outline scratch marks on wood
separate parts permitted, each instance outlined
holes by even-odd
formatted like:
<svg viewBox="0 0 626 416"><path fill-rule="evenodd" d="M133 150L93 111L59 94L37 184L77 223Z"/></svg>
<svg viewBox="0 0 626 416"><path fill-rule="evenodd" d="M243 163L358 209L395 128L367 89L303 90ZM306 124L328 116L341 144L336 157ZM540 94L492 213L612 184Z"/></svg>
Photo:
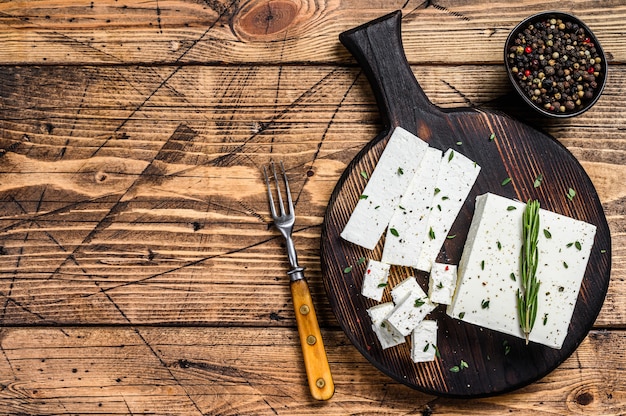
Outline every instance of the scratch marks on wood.
<svg viewBox="0 0 626 416"><path fill-rule="evenodd" d="M239 2L239 0L235 0L229 4L226 5L219 1L215 0L203 0L203 3L207 5L211 9L214 11L221 17L227 16L227 13L235 7Z"/></svg>
<svg viewBox="0 0 626 416"><path fill-rule="evenodd" d="M70 143L70 141L74 134L76 127L78 121L83 108L89 87L90 83L89 82L85 82L81 99L76 112L72 125L68 134L69 138L66 140L65 144L61 150L57 159L57 160L61 160L64 156Z"/></svg>
<svg viewBox="0 0 626 416"><path fill-rule="evenodd" d="M4 293L5 299L2 311L2 316L0 316L0 322L4 322L9 304L12 300L12 296L13 290L15 283L18 270L19 270L24 248L24 243L18 250L15 268L11 274L11 279L8 290L5 295ZM23 241L25 243L28 239L29 234L30 233L26 232Z"/></svg>
<svg viewBox="0 0 626 416"><path fill-rule="evenodd" d="M296 109L308 99L312 97L324 87L326 82L333 79L340 68L334 68L327 73L310 87L293 100L290 104L286 106L269 121L264 126L265 128L257 133L253 133L242 142L231 149L225 154L217 157L209 162L215 166L225 166L236 161L239 154L243 151L245 147L256 139L259 135L268 131L291 112Z"/></svg>
<svg viewBox="0 0 626 416"><path fill-rule="evenodd" d="M444 6L438 4L433 1L428 1L427 3L427 7L429 6L434 8L435 9L443 12L448 15L452 16L465 21L470 21L470 18L462 14L462 13L451 10Z"/></svg>
<svg viewBox="0 0 626 416"><path fill-rule="evenodd" d="M161 35L163 33L161 21L161 9L159 5L159 0L156 0L156 11L158 30Z"/></svg>
<svg viewBox="0 0 626 416"><path fill-rule="evenodd" d="M183 385L179 379L169 366L151 344L143 335L138 328L133 328L135 333L156 359L157 359L161 366L163 368L167 371L172 380L176 383L183 392L190 402L195 409L202 416L203 414L198 404L192 397L187 388Z"/></svg>
<svg viewBox="0 0 626 416"><path fill-rule="evenodd" d="M359 71L354 78L352 82L348 87L345 92L336 105L332 115L329 120L323 133L317 145L317 147L310 164L310 169L313 169L315 163L318 158L323 144L331 127L336 116L340 110L343 104L350 92L357 82L361 75L362 71ZM296 206L305 187L308 182L310 177L307 175L305 178L303 185L298 192L298 194L295 200Z"/></svg>
<svg viewBox="0 0 626 416"><path fill-rule="evenodd" d="M115 129L112 135L105 140L103 142L93 153L91 157L95 156L113 139L115 135L122 130L127 123L131 121L138 112L145 107L148 102L164 87L168 84L171 79L182 69L183 65L176 65L155 88L137 105L132 110ZM203 40L228 11L236 4L238 0L233 0L228 6L220 7L221 11L218 16L197 39L192 40L173 63L175 64L179 64L196 45Z"/></svg>
<svg viewBox="0 0 626 416"><path fill-rule="evenodd" d="M447 81L443 79L440 81L461 98L463 99L463 101L471 107L474 107L474 103L461 91L453 85Z"/></svg>
<svg viewBox="0 0 626 416"><path fill-rule="evenodd" d="M121 212L123 212L134 195L138 187L147 183L151 183L162 180L163 176L163 168L158 162L175 162L179 160L182 155L182 151L186 143L190 143L197 134L187 126L181 124L164 144L161 149L155 156L151 163L149 163L131 186L123 193L106 214L87 235L74 251L72 256L82 249L93 240L94 236L109 226ZM53 275L57 273L58 269Z"/></svg>
<svg viewBox="0 0 626 416"><path fill-rule="evenodd" d="M276 90L274 100L274 104L275 112L277 112L277 109L279 100L281 85L282 74L283 70L283 66L281 64L278 68L277 80L276 85ZM269 151L270 154L274 153L273 152L273 146L275 139L275 135L272 135L271 139L271 143ZM281 49L281 56L282 54L283 53Z"/></svg>
<svg viewBox="0 0 626 416"><path fill-rule="evenodd" d="M403 15L403 20L411 20L415 17L414 12L419 11L417 10L432 8L436 10L440 11L447 15L457 18L464 21L470 21L471 19L462 13L452 10L445 6L441 5L436 2L432 0L426 0L414 7L410 12ZM411 0L407 0L402 8L407 8Z"/></svg>
<svg viewBox="0 0 626 416"><path fill-rule="evenodd" d="M122 63L121 59L94 46L89 42L82 41L57 31L52 31L48 28L24 16L15 16L1 11L0 14L4 19L15 19L27 24L32 25L40 29L39 34L52 43L62 44L71 46L80 52L89 55L95 55L104 62L109 62ZM9 24L6 20L2 23Z"/></svg>
<svg viewBox="0 0 626 416"><path fill-rule="evenodd" d="M125 321L130 322L126 314L123 310L102 287L98 280L93 279L85 270L81 268L80 263L77 259L78 254L86 249L93 240L95 236L110 226L122 212L126 210L129 203L138 187L144 184L152 182L158 178L162 178L162 169L159 165L160 162L173 161L177 161L180 157L182 151L187 143L191 142L196 135L194 131L185 125L180 125L165 143L162 148L156 155L153 160L144 170L133 184L128 188L126 192L120 195L106 214L97 223L94 227L71 252L66 252L62 246L58 246L67 254L65 258L50 275L48 279L55 278L68 263L70 262L79 267L81 273L91 279L97 289L96 293L102 294Z"/></svg>

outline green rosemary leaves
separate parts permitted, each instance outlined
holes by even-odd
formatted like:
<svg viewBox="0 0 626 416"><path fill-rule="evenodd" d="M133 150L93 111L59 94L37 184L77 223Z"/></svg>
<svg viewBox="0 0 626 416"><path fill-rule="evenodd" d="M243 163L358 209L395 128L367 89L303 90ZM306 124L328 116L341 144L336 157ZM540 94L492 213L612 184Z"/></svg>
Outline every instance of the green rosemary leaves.
<svg viewBox="0 0 626 416"><path fill-rule="evenodd" d="M522 218L522 232L521 265L520 276L521 288L517 292L517 306L520 325L525 335L527 345L529 341L529 335L534 325L537 314L538 302L538 296L540 284L536 277L536 273L538 262L538 241L540 222L539 214L540 208L539 200L529 200L525 208Z"/></svg>

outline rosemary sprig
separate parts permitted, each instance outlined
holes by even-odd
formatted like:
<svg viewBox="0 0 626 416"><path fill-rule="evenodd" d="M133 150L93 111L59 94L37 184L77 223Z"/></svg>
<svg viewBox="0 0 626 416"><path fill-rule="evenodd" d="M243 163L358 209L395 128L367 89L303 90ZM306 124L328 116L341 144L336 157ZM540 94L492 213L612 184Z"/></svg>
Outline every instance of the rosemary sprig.
<svg viewBox="0 0 626 416"><path fill-rule="evenodd" d="M527 345L529 341L529 335L534 325L537 313L538 300L538 296L540 284L536 277L536 273L538 261L538 239L540 223L539 215L540 207L539 201L535 200L529 200L525 208L522 218L522 232L521 265L520 275L521 287L517 292L517 298L518 314L520 321L520 325L525 335Z"/></svg>

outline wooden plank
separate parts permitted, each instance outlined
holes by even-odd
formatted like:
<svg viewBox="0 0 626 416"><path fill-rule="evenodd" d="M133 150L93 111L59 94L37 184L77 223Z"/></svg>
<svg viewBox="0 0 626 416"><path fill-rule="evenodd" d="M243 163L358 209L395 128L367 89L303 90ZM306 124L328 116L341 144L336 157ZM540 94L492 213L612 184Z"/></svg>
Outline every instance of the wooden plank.
<svg viewBox="0 0 626 416"><path fill-rule="evenodd" d="M346 414L346 409L355 414L399 414L416 413L444 415L472 414L499 415L510 412L523 414L531 411L543 414L559 414L585 412L610 416L626 412L626 380L623 376L626 344L623 332L593 331L573 356L552 373L539 381L511 394L462 402L426 395L391 380L370 365L339 331L323 331L337 391L331 401L321 404L311 399L306 384L296 332L292 329L241 328L107 327L61 328L4 328L1 333L0 376L0 413L5 414L216 414L310 414L315 411L330 415Z"/></svg>
<svg viewBox="0 0 626 416"><path fill-rule="evenodd" d="M402 9L404 13L403 31L408 58L411 62L452 63L502 63L503 45L508 33L519 21L532 14L547 10L561 10L574 13L589 25L610 55L610 61L623 63L626 59L626 47L619 37L626 14L626 5L619 1L598 3L579 0L568 2L566 7L559 1L539 2L515 2L478 0L459 2L445 0L434 3L415 0L386 2L383 7L376 2L326 1L313 3L302 0L258 1L239 6L239 2L203 2L188 0L164 0L149 3L133 1L123 3L112 0L93 2L89 0L40 2L32 0L0 3L0 38L4 47L0 51L0 64L65 64L224 63L266 63L277 64L293 62L322 63L335 62L345 64L353 61L337 40L339 33L395 10Z"/></svg>
<svg viewBox="0 0 626 416"><path fill-rule="evenodd" d="M626 94L625 49L621 35L626 9L624 1L508 2L484 0L421 2L307 2L296 0L223 1L163 0L149 2L109 0L0 2L0 199L0 414L410 414L626 414L626 387L624 383L625 267L626 228L624 178ZM340 32L402 7L406 53L421 84L431 100L442 107L474 106L506 110L556 136L580 161L598 189L612 231L613 274L606 301L594 329L573 356L541 381L509 395L461 402L421 394L384 376L360 355L337 326L322 286L319 259L320 222L330 193L349 161L382 127L369 85L337 38ZM508 31L521 19L539 10L564 9L578 15L593 28L609 55L611 74L605 94L593 110L577 119L547 122L522 109L506 95L510 90L501 65L501 49ZM329 403L312 402L307 391L285 271L287 266L280 237L270 227L260 168L271 159L285 158L298 203L296 243L312 287L338 391Z"/></svg>
<svg viewBox="0 0 626 416"><path fill-rule="evenodd" d="M5 324L36 323L227 323L291 325L293 319L285 274L287 263L277 232L268 228L269 214L260 167L271 159L285 158L298 208L296 242L324 323L335 323L324 297L319 261L319 230L328 198L348 162L382 128L370 88L358 69L326 67L222 67L155 67L144 71L115 67L1 67L0 148L0 231L0 296L4 305L0 317ZM623 209L626 191L616 184L624 177L626 133L619 122L625 117L626 70L617 65L603 97L591 111L575 119L542 124L581 161L598 190L613 235L612 282L597 326L623 326L626 321L625 276L626 219ZM498 66L434 67L413 67L427 95L441 107L475 106L516 110L515 104L501 95L508 90ZM530 124L540 120L521 112ZM254 315L241 313L254 305Z"/></svg>

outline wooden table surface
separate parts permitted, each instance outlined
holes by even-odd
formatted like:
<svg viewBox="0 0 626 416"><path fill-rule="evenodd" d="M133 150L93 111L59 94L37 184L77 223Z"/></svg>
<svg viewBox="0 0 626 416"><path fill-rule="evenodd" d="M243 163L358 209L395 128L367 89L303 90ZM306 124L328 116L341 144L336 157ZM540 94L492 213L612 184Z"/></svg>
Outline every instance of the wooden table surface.
<svg viewBox="0 0 626 416"><path fill-rule="evenodd" d="M0 415L120 414L195 415L388 414L455 415L466 414L572 414L617 415L626 413L626 70L625 1L514 2L496 1L351 1L257 0L247 1L155 0L147 1L28 0L0 4ZM608 294L592 331L570 358L542 380L509 394L470 400L440 398L415 391L386 377L363 358L338 326L324 290L320 264L320 228L330 194L347 164L383 127L367 78L337 39L341 32L398 9L403 10L403 39L408 59L425 93L437 106L500 109L554 136L580 161L597 188L612 234L612 271ZM555 9L575 13L593 29L608 55L610 76L603 96L589 112L570 120L544 120L513 103L502 63L503 42L511 28L530 13ZM294 236L300 260L306 269L336 385L335 396L328 402L314 402L307 388L286 272L288 265L281 237L271 226L261 168L271 160L283 160L290 176L298 217Z"/></svg>

